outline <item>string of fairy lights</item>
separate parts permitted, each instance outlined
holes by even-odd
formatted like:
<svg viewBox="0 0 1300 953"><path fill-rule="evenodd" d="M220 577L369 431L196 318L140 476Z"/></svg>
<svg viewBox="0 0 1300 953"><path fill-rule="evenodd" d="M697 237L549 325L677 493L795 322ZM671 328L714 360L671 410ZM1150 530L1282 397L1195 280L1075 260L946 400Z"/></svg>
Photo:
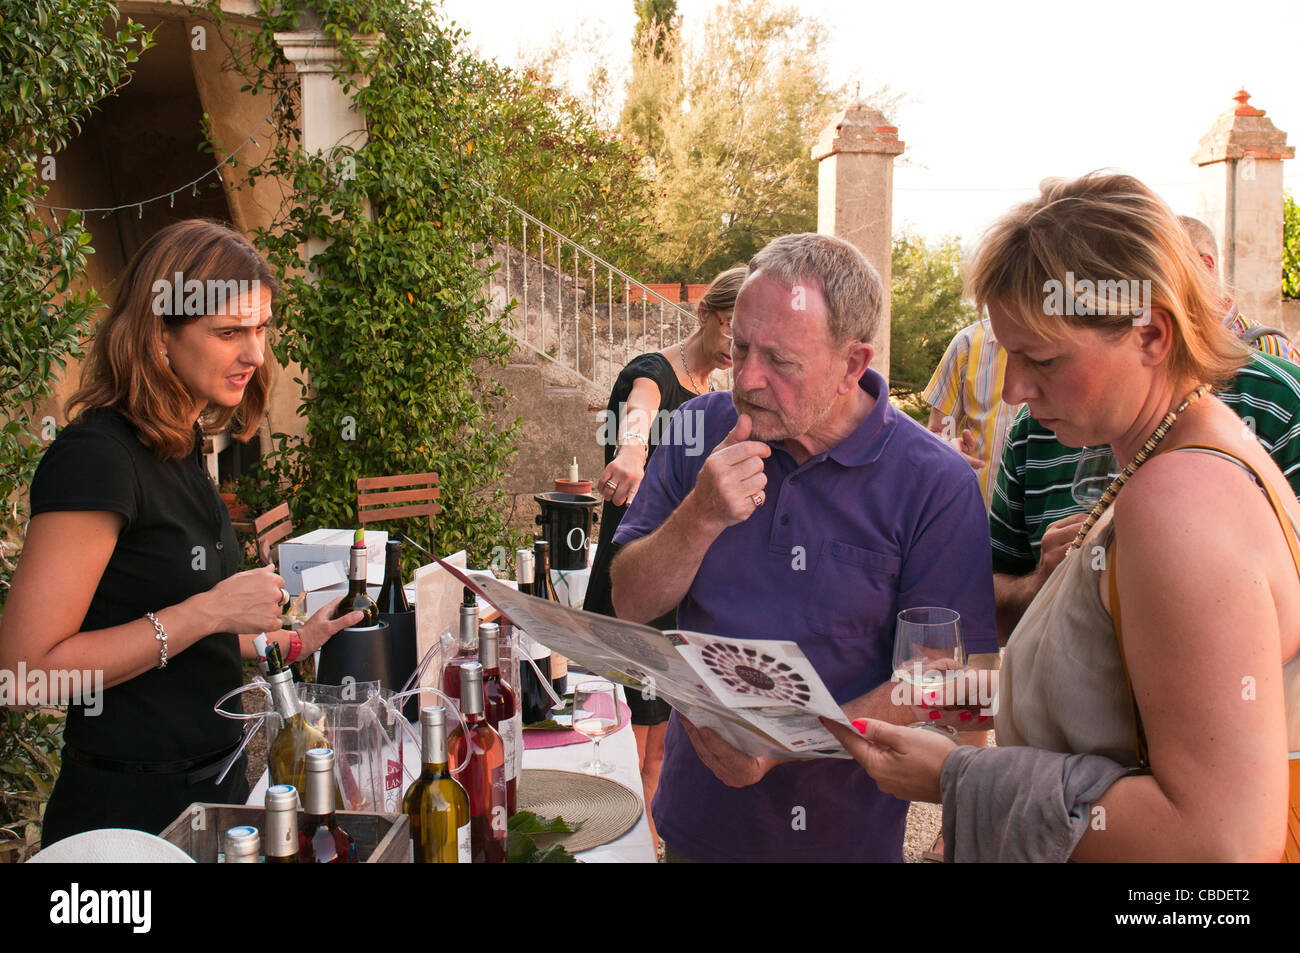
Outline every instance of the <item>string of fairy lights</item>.
<svg viewBox="0 0 1300 953"><path fill-rule="evenodd" d="M285 89L278 97L256 129L248 135L216 165L199 176L177 187L147 198L137 200L110 207L94 207L86 208L66 207L33 202L33 207L50 212L52 222L57 224L57 218L60 213L77 212L84 218L91 214L100 214L104 220L116 213L129 210L136 210L138 218L142 218L144 207L167 199L169 206L174 208L176 197L189 190L193 197L197 197L200 185L215 175L218 183L224 183L222 169L235 161L240 152L250 145L256 146L260 145L256 135L263 123L274 129L273 117L288 93Z"/></svg>

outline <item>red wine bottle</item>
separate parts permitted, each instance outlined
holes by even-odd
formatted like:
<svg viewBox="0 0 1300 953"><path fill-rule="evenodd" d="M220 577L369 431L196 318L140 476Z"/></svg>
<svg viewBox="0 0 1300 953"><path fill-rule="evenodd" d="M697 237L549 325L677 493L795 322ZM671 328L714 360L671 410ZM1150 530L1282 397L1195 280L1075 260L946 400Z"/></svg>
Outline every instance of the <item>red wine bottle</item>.
<svg viewBox="0 0 1300 953"><path fill-rule="evenodd" d="M364 529L358 528L355 533L353 544L349 551L349 588L335 612L334 618L338 619L354 611L364 612L363 618L353 628L372 627L378 624L378 609L375 602L369 596L367 586L367 552L364 540Z"/></svg>
<svg viewBox="0 0 1300 953"><path fill-rule="evenodd" d="M448 739L448 752L453 773L467 791L470 802L471 854L473 863L503 863L507 857L507 824L508 814L504 761L504 746L500 736L488 723L484 715L483 670L480 662L472 661L461 667L461 713L468 728L468 738L464 726L457 725Z"/></svg>
<svg viewBox="0 0 1300 953"><path fill-rule="evenodd" d="M412 611L403 585L400 564L402 545L401 540L390 540L386 543L385 558L385 574L376 603L379 613L399 613Z"/></svg>
<svg viewBox="0 0 1300 953"><path fill-rule="evenodd" d="M445 694L459 701L461 688L460 668L466 664L478 661L478 613L476 599L472 591L466 586L463 591L463 599L460 609L458 635L455 653L444 666L443 679L443 690Z"/></svg>
<svg viewBox="0 0 1300 953"><path fill-rule="evenodd" d="M517 809L516 746L523 741L516 733L516 698L514 689L501 675L499 656L499 627L497 623L482 623L479 627L479 660L483 668L482 674L485 716L489 724L502 738L503 746L508 816L513 816Z"/></svg>
<svg viewBox="0 0 1300 953"><path fill-rule="evenodd" d="M309 751L306 760L306 790L303 805L304 819L299 831L299 863L357 863L356 848L353 838L338 826L335 814L336 785L334 776L335 756L331 748L317 748Z"/></svg>

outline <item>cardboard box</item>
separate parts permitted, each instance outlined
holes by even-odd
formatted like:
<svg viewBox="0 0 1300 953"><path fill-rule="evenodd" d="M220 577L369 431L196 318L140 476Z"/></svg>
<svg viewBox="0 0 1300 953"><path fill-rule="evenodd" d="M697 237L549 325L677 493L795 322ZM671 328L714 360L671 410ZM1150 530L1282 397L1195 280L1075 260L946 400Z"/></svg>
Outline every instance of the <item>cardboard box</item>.
<svg viewBox="0 0 1300 953"><path fill-rule="evenodd" d="M290 595L295 596L304 591L302 571L328 563L335 563L342 573L343 590L328 598L333 598L345 591L349 557L354 531L342 529L319 529L281 542L278 547L278 566ZM376 593L383 580L385 560L385 547L388 537L387 531L365 530L367 554L367 581ZM309 595L309 613L311 600Z"/></svg>

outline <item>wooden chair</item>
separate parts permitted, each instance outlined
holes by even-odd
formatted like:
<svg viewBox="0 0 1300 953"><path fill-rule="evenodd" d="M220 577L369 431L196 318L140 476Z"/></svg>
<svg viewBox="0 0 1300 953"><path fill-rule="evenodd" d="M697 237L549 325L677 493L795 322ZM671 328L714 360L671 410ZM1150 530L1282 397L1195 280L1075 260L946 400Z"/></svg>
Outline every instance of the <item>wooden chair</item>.
<svg viewBox="0 0 1300 953"><path fill-rule="evenodd" d="M281 540L290 535L294 529L290 509L287 503L283 503L253 520L253 530L258 557L264 566L273 563L272 554L272 547Z"/></svg>
<svg viewBox="0 0 1300 953"><path fill-rule="evenodd" d="M428 551L434 554L434 516L442 510L437 502L440 492L438 487L439 477L437 473L413 474L357 478L357 517L362 526L374 522L418 516L428 516Z"/></svg>

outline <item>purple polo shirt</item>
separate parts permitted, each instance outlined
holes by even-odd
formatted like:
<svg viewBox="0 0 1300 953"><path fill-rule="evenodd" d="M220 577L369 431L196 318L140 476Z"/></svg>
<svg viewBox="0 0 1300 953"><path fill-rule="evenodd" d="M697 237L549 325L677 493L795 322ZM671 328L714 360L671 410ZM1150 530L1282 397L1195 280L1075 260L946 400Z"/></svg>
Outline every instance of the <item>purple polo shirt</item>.
<svg viewBox="0 0 1300 953"><path fill-rule="evenodd" d="M711 547L677 612L680 629L751 639L779 639L797 642L841 705L865 694L890 678L895 617L902 607L943 606L959 611L968 653L997 651L988 524L977 479L969 465L952 449L888 403L884 378L868 369L860 384L877 402L868 417L841 444L800 464L778 443L765 462L767 501L747 520L724 531ZM660 835L677 851L697 861L901 861L907 803L883 793L854 760L822 759L778 765L757 784L738 789L723 785L699 759L674 712L653 812ZM693 399L679 408L613 541L624 545L657 529L692 489L707 456L734 426L737 416L728 391Z"/></svg>

